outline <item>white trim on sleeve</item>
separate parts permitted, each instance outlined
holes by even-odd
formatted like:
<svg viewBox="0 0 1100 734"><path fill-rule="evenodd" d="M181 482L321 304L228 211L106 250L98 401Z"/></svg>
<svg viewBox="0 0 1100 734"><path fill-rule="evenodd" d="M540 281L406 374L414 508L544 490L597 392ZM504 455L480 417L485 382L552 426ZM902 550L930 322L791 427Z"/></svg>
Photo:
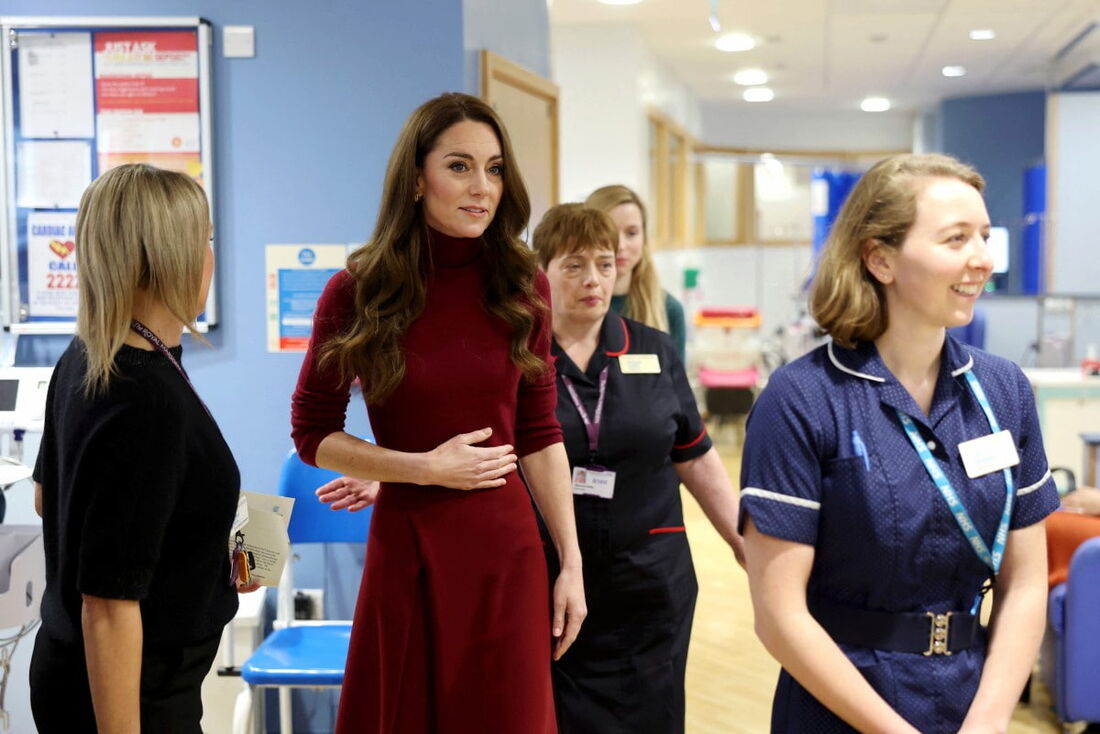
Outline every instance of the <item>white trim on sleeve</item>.
<svg viewBox="0 0 1100 734"><path fill-rule="evenodd" d="M777 492L751 487L742 488L741 494L744 496L754 496L816 510L820 509L820 502L782 494Z"/></svg>
<svg viewBox="0 0 1100 734"><path fill-rule="evenodd" d="M1048 469L1041 479L1035 483L1018 489L1017 492L1017 496L1028 494L1038 489L1048 481L1051 477L1051 473Z"/></svg>

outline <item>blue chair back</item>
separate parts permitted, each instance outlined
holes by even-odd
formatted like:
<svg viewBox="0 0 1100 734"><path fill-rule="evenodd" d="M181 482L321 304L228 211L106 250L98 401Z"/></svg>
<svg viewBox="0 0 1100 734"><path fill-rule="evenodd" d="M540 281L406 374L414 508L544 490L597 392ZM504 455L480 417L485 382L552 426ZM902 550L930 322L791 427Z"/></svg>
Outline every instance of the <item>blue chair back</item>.
<svg viewBox="0 0 1100 734"><path fill-rule="evenodd" d="M291 543L366 542L372 508L368 507L358 512L334 511L327 505L319 501L315 494L317 488L340 475L335 472L305 464L298 456L296 451L291 450L284 461L279 480L278 495L295 498L295 502L289 527L289 535Z"/></svg>
<svg viewBox="0 0 1100 734"><path fill-rule="evenodd" d="M949 331L954 337L962 342L980 349L985 349L986 337L986 316L983 309L976 307L973 313L973 317L970 323L966 325L957 327L952 327Z"/></svg>

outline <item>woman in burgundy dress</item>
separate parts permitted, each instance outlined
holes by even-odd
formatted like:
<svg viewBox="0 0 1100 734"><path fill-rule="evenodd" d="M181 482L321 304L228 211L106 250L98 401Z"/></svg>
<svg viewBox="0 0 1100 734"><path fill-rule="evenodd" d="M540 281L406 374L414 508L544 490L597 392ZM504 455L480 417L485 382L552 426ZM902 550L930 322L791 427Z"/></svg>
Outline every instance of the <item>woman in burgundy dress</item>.
<svg viewBox="0 0 1100 734"><path fill-rule="evenodd" d="M586 613L567 461L555 415L556 393L548 357L551 338L547 283L532 254L517 238L529 218L530 203L505 130L494 111L475 97L451 93L426 102L406 122L389 161L377 223L371 241L350 256L347 269L333 276L317 304L313 335L293 399L293 436L302 460L355 477L382 480L372 520L336 732L542 734L556 732L549 663L570 646ZM360 378L377 446L342 431L353 379ZM563 565L551 598L531 496L546 520Z"/></svg>

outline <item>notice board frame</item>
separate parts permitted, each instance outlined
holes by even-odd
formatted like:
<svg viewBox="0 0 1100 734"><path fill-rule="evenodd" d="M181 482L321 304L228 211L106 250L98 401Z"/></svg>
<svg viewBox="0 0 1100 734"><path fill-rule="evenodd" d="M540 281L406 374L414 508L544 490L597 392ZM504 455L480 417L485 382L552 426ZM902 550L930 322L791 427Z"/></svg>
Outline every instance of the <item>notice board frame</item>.
<svg viewBox="0 0 1100 734"><path fill-rule="evenodd" d="M198 17L148 17L74 16L42 17L0 16L0 107L3 115L0 136L3 165L0 169L0 325L15 334L75 333L75 318L63 316L35 316L29 310L28 253L29 236L27 222L29 214L43 209L17 207L17 188L20 172L16 152L17 144L32 141L67 140L71 138L23 138L20 127L20 94L18 70L18 43L21 34L88 33L94 41L95 33L194 32L196 41L198 96L198 147L199 175L210 206L212 220L216 224L214 155L211 78L213 29L209 21ZM197 324L201 332L218 322L216 269L205 309ZM92 180L101 173L99 155L100 127L97 114L92 138L77 137L90 143ZM73 213L76 207L64 207L54 211ZM98 111L98 99L93 98L94 111ZM95 86L94 61L91 82Z"/></svg>

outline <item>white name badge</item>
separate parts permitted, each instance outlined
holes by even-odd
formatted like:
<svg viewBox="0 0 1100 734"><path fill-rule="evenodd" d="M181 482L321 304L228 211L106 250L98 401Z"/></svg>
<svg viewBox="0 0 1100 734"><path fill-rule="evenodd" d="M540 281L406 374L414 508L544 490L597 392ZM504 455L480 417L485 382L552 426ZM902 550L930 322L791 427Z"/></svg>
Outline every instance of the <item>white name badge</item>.
<svg viewBox="0 0 1100 734"><path fill-rule="evenodd" d="M613 499L615 480L615 472L596 467L582 467L578 466L573 469L573 494L578 495L587 495L609 499Z"/></svg>
<svg viewBox="0 0 1100 734"><path fill-rule="evenodd" d="M1005 430L961 443L958 448L968 477L972 479L1019 464L1020 460L1010 432Z"/></svg>
<svg viewBox="0 0 1100 734"><path fill-rule="evenodd" d="M625 354L618 357L622 374L659 374L661 371L658 355L654 354Z"/></svg>

